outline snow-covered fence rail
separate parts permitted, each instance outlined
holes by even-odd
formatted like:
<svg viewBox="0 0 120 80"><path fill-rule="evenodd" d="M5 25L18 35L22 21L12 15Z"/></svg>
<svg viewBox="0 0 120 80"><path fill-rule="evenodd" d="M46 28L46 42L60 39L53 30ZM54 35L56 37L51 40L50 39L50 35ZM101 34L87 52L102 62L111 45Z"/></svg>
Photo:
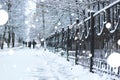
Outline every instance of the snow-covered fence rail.
<svg viewBox="0 0 120 80"><path fill-rule="evenodd" d="M94 58L94 60L93 71L96 73L102 74L100 75L106 74L110 75L115 78L120 78L120 68L119 67L117 68L118 67L113 67L108 64L107 63L106 59L96 58Z"/></svg>
<svg viewBox="0 0 120 80"><path fill-rule="evenodd" d="M117 42L120 38L120 0L118 0L109 5L97 12L91 12L91 15L83 21L79 22L79 19L75 20L77 21L75 22L66 29L63 28L61 32L57 32L51 36L46 39L48 46L56 47L54 48L56 49L60 48L67 52L62 55L64 55L65 54L68 61L72 58L75 62L75 64L79 64L90 68L90 72L97 72L99 71L107 74L114 75L120 77L120 70L118 67L117 70L118 68L117 74L113 67L110 67L106 61L109 55L113 52L119 52L120 54L120 49L119 47L120 45L117 44Z"/></svg>

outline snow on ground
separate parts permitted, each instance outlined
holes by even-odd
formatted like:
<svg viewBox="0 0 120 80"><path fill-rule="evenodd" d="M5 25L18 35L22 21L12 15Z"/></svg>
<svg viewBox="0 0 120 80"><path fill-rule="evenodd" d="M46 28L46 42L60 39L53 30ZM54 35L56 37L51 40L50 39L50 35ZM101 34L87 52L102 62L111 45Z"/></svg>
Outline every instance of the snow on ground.
<svg viewBox="0 0 120 80"><path fill-rule="evenodd" d="M89 73L89 70L84 68L83 67L79 65L75 65L71 63L66 61L66 59L62 57L61 56L48 51L47 49L45 52L43 48L35 49L31 49L24 47L16 47L18 48L14 48L8 49L0 50L0 80L110 80L105 77L107 76L102 77L96 74Z"/></svg>

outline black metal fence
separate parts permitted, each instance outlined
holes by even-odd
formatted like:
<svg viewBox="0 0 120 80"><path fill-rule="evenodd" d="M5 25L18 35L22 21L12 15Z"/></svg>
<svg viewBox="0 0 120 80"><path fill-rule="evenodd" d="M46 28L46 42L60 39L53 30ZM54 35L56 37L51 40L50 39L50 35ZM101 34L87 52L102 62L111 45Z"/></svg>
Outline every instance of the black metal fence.
<svg viewBox="0 0 120 80"><path fill-rule="evenodd" d="M71 59L75 61L75 64L80 64L89 68L90 68L90 72L100 72L109 74L114 75L120 77L120 73L119 75L120 70L119 68L115 68L110 66L106 61L107 57L113 52L115 51L120 53L119 45L117 43L118 39L120 39L120 1L118 0L97 12L91 12L90 16L80 23L79 20L77 20L71 25L67 27L67 29L62 28L61 32L57 32L46 39L47 42L47 46L51 47L55 47L55 49L60 49L60 48L65 51L66 51L63 55L65 54L68 61ZM108 24L108 28L107 26ZM116 71L117 69L117 73Z"/></svg>

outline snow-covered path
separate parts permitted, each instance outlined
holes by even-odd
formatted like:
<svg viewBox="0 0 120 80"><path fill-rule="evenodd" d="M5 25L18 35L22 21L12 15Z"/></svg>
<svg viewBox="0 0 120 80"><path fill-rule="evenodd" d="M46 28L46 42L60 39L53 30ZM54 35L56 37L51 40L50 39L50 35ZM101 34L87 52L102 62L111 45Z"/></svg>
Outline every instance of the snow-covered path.
<svg viewBox="0 0 120 80"><path fill-rule="evenodd" d="M58 62L58 60L53 60L57 58L55 57L57 56L50 56L50 51L48 55L43 49L31 49L27 48L23 49L13 48L15 49L7 49L3 51L0 52L0 80L63 80L67 79L67 75L65 78L64 74L66 74L64 70L60 70L59 69L58 66L63 67L60 69L64 69L65 65L64 67L60 66L63 64L63 60ZM53 55L53 53L51 54ZM59 70L59 72L57 71ZM60 73L62 74L59 74Z"/></svg>
<svg viewBox="0 0 120 80"><path fill-rule="evenodd" d="M40 52L43 50L31 49L28 48L24 49L13 49L2 51L0 53L0 80L38 80L35 78L39 78L40 76L41 80L48 80L48 78L52 80L53 77L54 79L54 75L51 73L50 68L47 64L47 62L43 56L44 52ZM36 74L41 74L39 75Z"/></svg>
<svg viewBox="0 0 120 80"><path fill-rule="evenodd" d="M98 74L93 74L89 73L89 70L84 68L79 65L70 64L72 63L66 61L66 59L60 56L48 51L47 49L45 52L43 48L38 49L34 49L24 48L20 47L22 48L16 48L10 49L0 50L0 80L110 80L108 79L104 79L97 75Z"/></svg>

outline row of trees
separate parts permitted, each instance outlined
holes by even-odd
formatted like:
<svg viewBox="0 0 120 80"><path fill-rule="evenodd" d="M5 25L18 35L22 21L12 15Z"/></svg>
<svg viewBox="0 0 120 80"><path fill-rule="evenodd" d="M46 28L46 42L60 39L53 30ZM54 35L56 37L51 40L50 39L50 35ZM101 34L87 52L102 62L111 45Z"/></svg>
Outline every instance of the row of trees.
<svg viewBox="0 0 120 80"><path fill-rule="evenodd" d="M77 18L78 18L82 21L83 20L91 14L88 13L92 10L97 11L101 9L109 4L111 4L109 3L115 0L51 0L47 1L49 0L44 0L44 2L41 1L43 0L38 0L38 2L36 2L36 18L38 18L41 20L38 22L37 23L41 24L41 25L36 25L42 27L42 13L43 5L44 4L45 23L46 29L45 27L46 32L47 32L45 36L49 36L50 33L54 33L52 32L55 31L55 26L57 26L59 31L61 29L63 28L61 27L67 27L68 24L72 24L75 20ZM43 34L43 32L41 29L41 34ZM58 24L61 23L60 25Z"/></svg>
<svg viewBox="0 0 120 80"><path fill-rule="evenodd" d="M15 39L18 40L19 38L23 38L24 30L24 21L23 23L25 15L23 14L24 8L24 6L20 6L26 3L20 0L0 0L1 9L3 9L7 11L9 15L9 19L7 23L5 25L1 26L0 27L0 31L1 29L0 34L1 36L0 41L1 46L0 44L0 46L2 50L4 46L4 42L6 42L8 47L10 47L11 43L13 48L15 43Z"/></svg>
<svg viewBox="0 0 120 80"><path fill-rule="evenodd" d="M57 31L61 29L63 27L67 27L68 24L72 24L75 20L77 18L82 21L83 20L88 16L90 15L89 12L91 10L95 10L95 11L99 10L103 7L108 5L111 2L115 0L23 0L25 1L17 0L0 0L2 7L3 8L7 11L8 11L10 17L8 23L5 25L0 27L1 28L1 32L0 33L3 39L6 38L6 39L8 43L8 48L10 43L12 39L15 40L21 41L25 39L29 35L24 35L28 32L26 32L27 26L25 23L26 18L32 19L31 20L29 24L31 23L36 27L34 28L32 27L29 34L30 38L36 38L37 35L37 39L41 39L43 36L43 35L47 37L48 36L55 31L55 26L58 26ZM29 9L27 4L29 4L28 1L31 1L31 3L35 3L36 4L36 8L32 9L35 10L36 11L32 11ZM42 12L44 13L45 33L44 35L43 33L43 27ZM31 11L31 12L28 14L26 14L26 12L27 10ZM16 35L12 37L12 35L12 34ZM44 8L44 12L43 10ZM33 12L35 13L32 13Z"/></svg>

